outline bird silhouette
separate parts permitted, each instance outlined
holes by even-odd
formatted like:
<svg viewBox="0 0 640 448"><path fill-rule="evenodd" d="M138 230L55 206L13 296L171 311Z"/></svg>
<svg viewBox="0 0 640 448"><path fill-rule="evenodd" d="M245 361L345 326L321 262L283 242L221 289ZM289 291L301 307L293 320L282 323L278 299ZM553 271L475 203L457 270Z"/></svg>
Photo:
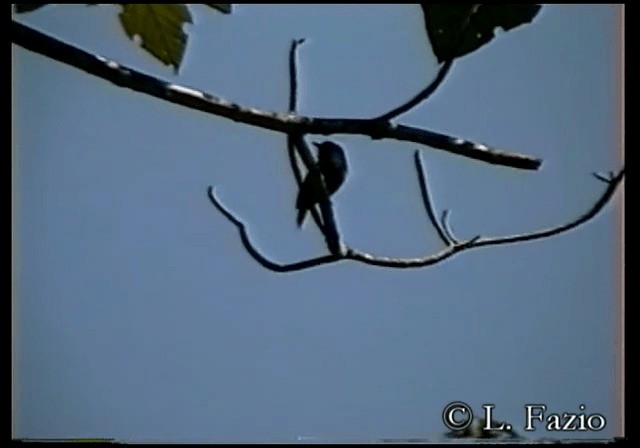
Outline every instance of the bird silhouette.
<svg viewBox="0 0 640 448"><path fill-rule="evenodd" d="M312 142L318 149L318 168L323 179L328 194L331 195L335 193L345 181L348 171L347 159L343 148L339 145L330 141L325 141L321 143ZM300 189L296 202L296 209L298 210L297 221L298 227L301 227L305 219L307 211L317 203L322 200L322 190L319 177L316 172L309 172L303 182Z"/></svg>

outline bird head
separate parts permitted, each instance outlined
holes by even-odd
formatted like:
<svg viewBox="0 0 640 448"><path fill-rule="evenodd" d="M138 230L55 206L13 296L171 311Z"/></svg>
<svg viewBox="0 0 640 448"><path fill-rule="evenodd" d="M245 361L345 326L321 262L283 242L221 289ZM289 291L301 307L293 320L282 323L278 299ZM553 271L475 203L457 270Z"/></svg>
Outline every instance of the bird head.
<svg viewBox="0 0 640 448"><path fill-rule="evenodd" d="M346 156L342 147L336 143L329 141L325 141L320 143L314 142L313 143L318 149L318 161L321 171L326 175L326 170L330 171L339 171L346 174L347 168L347 163Z"/></svg>

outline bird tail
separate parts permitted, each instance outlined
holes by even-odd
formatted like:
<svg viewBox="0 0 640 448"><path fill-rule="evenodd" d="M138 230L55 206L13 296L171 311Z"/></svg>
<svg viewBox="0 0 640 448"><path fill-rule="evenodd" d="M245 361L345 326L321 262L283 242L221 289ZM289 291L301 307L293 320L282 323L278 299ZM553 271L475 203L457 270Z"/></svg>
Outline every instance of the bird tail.
<svg viewBox="0 0 640 448"><path fill-rule="evenodd" d="M307 210L305 208L301 207L298 211L297 220L296 218L297 226L300 228L302 225L305 219Z"/></svg>

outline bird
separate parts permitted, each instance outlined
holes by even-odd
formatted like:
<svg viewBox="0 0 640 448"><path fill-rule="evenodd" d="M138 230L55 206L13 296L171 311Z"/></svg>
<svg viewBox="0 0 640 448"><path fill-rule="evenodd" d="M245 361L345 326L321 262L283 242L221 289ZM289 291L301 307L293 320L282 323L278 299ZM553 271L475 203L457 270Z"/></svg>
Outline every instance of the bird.
<svg viewBox="0 0 640 448"><path fill-rule="evenodd" d="M312 142L318 149L318 169L324 180L324 183L328 194L332 195L339 189L346 179L348 172L348 167L345 152L341 146L331 141L325 141L320 143ZM307 175L302 184L296 200L296 208L298 211L297 220L296 220L298 227L301 227L305 219L307 211L322 200L322 191L317 173L311 170Z"/></svg>

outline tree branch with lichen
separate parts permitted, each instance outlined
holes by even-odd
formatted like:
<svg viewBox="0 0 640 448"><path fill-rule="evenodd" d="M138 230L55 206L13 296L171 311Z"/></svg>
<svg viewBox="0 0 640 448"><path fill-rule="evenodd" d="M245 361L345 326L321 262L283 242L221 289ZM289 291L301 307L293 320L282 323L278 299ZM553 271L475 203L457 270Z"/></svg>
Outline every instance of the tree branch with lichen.
<svg viewBox="0 0 640 448"><path fill-rule="evenodd" d="M16 45L79 69L110 82L120 87L127 88L176 104L249 125L288 134L317 134L322 135L347 134L368 136L374 139L391 139L419 144L482 162L527 170L538 170L543 162L537 158L526 155L509 152L425 129L399 124L393 124L386 120L368 119L306 117L290 113L278 113L240 105L197 89L168 82L68 44L13 20L11 26L11 39Z"/></svg>

